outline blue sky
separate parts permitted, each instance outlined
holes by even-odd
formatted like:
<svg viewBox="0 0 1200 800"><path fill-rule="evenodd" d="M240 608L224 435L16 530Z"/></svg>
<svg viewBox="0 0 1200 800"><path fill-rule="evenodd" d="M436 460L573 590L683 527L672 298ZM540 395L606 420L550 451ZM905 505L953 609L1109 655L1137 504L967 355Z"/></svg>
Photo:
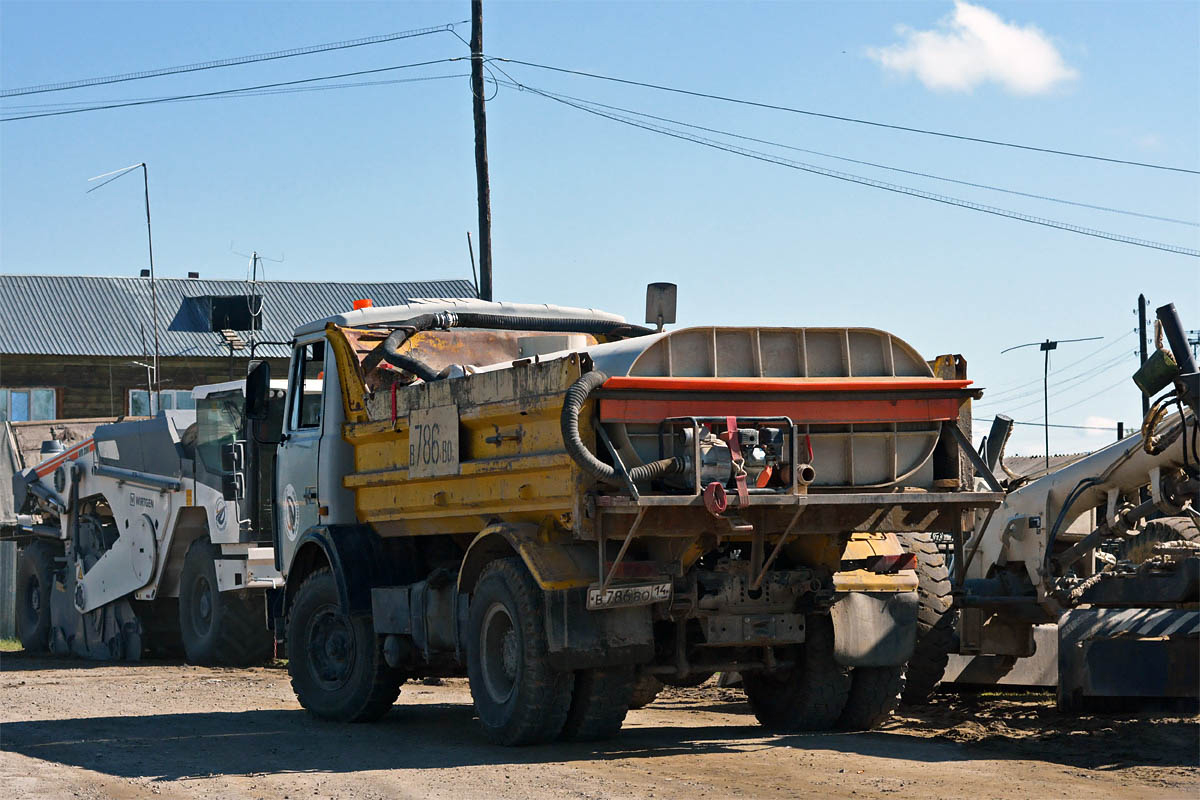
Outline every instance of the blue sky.
<svg viewBox="0 0 1200 800"><path fill-rule="evenodd" d="M998 399L978 406L981 417L1005 410L1021 421L1041 421L1041 356L1036 347L1000 355L1005 347L1041 339L1104 336L1104 341L1062 346L1052 364L1051 422L1073 425L1137 424L1141 403L1132 382L1136 296L1143 290L1153 305L1174 300L1189 327L1200 328L1200 260L1034 226L765 164L623 126L514 89L501 88L488 107L497 298L601 307L638 318L646 281L680 283L680 323L874 326L906 338L925 355L962 352L976 381ZM268 278L372 280L468 276L465 232L476 224L469 90L465 77L426 82L147 106L0 124L0 268L9 273L134 274L146 264L140 185L131 177L88 195L86 178L142 160L149 164L158 274L242 277L250 249L286 260L267 264ZM1200 5L1193 3L977 3L487 3L487 53L855 117L1142 161L1200 169ZM0 87L9 88L147 69L393 32L467 19L469 3L22 3L0 4ZM841 156L1083 202L1196 221L1200 216L1200 177L993 147L725 104L508 65L509 74L528 85ZM5 117L27 104L131 99L233 88L463 55L466 47L446 33L382 45L59 93L4 99ZM1198 249L1200 229L1018 197L792 153L807 162L1089 227ZM1111 439L1109 431L1054 430L1052 451L1090 449ZM1009 452L1041 453L1041 427L1020 426ZM393 73L397 77L456 75L468 67L459 62Z"/></svg>

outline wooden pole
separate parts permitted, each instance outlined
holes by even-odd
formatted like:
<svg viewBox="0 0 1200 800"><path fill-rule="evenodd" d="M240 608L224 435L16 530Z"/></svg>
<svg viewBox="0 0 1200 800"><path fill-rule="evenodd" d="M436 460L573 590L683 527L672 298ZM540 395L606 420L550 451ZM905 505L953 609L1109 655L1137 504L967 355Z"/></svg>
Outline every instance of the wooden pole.
<svg viewBox="0 0 1200 800"><path fill-rule="evenodd" d="M491 234L490 189L488 169L484 78L483 73L483 63L482 0L472 0L472 22L470 43L471 53L471 84L472 88L477 186L478 220L480 252L480 267L479 299L491 301L493 297L493 279Z"/></svg>

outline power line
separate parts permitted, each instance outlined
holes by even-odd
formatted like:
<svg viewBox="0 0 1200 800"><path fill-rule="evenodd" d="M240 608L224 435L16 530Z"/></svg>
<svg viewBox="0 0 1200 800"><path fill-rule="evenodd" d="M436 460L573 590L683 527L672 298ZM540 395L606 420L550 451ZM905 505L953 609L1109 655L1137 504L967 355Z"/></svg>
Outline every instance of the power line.
<svg viewBox="0 0 1200 800"><path fill-rule="evenodd" d="M445 32L453 33L455 25L463 23L459 22L411 30L297 48L142 71L11 89L0 90L0 98L49 92L138 80L166 75L208 70L251 63L282 59L311 54L366 46Z"/></svg>
<svg viewBox="0 0 1200 800"><path fill-rule="evenodd" d="M1088 370L1078 375L1059 383L1057 391L1050 392L1046 397L1053 398L1076 389L1080 386L1108 372L1130 358L1133 354L1123 354L1115 359ZM1000 401L1005 404L1005 410L1009 412L1018 411L1038 404L1044 398L1039 398L1014 406L1008 406L1007 404L1041 392L1032 392L1027 395ZM992 405L981 402L980 405Z"/></svg>
<svg viewBox="0 0 1200 800"><path fill-rule="evenodd" d="M123 100L92 101L55 104L42 104L28 108L68 108L73 106L92 105L97 103L110 104L117 104L137 101L172 102L186 102L206 100L223 100L297 93L312 92L353 88L382 86L434 81L440 80L469 77L469 73L453 73L449 74L373 81L346 82L313 86L301 86L256 90L252 89L232 90L228 95L192 97L164 96L144 98L130 98ZM14 106L1 110L14 110Z"/></svg>
<svg viewBox="0 0 1200 800"><path fill-rule="evenodd" d="M515 59L495 57L488 60L516 64L551 71L690 96L815 117L919 134L1083 159L1168 171L1200 175L1200 170L1114 158L1052 148L1036 146L887 123L732 97L605 75Z"/></svg>
<svg viewBox="0 0 1200 800"><path fill-rule="evenodd" d="M366 70L245 87L216 91L93 106L87 107L0 118L0 122L6 122L88 112L101 110L223 96L263 89L270 89L349 77L353 77L465 60L468 57L452 57L440 59Z"/></svg>
<svg viewBox="0 0 1200 800"><path fill-rule="evenodd" d="M1052 428L1086 430L1109 431L1114 431L1115 426L1092 426L1078 425L1056 424L1051 424L1048 426ZM1013 425L1035 425L1040 428L1044 426L1041 422L1018 422L1014 421ZM991 424L992 420L981 418L972 417L972 421Z"/></svg>
<svg viewBox="0 0 1200 800"><path fill-rule="evenodd" d="M1130 379L1124 376L1121 380L1102 389L1076 402L1055 410L1060 412L1074 408L1082 404L1090 401L1101 395L1126 383ZM1042 425L1043 423L1038 420L1025 421L1025 424L1035 424Z"/></svg>
<svg viewBox="0 0 1200 800"><path fill-rule="evenodd" d="M1126 351L1097 365L1086 367L1078 373L1062 377L1054 382L1049 383L1049 388L1060 389L1079 380L1102 373L1125 361L1135 353ZM989 394L981 404L992 404L996 402L1013 402L1024 397L1043 394L1043 392L1028 388L1023 391L1005 396ZM1049 374L1055 374L1052 370Z"/></svg>
<svg viewBox="0 0 1200 800"><path fill-rule="evenodd" d="M852 158L713 128L613 105L601 103L561 93L538 90L542 93L557 98L571 100L598 107L742 140L832 159L945 182L1051 202L1164 222L1200 227L1198 222L1103 206L958 179ZM513 88L521 88L519 83Z"/></svg>
<svg viewBox="0 0 1200 800"><path fill-rule="evenodd" d="M614 113L544 93L539 89L513 81L516 86L567 106L634 127L756 160L905 195L1079 234L1194 257L1200 257L1200 251L1176 245L1137 238L1027 214L853 174L793 160L702 137L683 131L624 117Z"/></svg>

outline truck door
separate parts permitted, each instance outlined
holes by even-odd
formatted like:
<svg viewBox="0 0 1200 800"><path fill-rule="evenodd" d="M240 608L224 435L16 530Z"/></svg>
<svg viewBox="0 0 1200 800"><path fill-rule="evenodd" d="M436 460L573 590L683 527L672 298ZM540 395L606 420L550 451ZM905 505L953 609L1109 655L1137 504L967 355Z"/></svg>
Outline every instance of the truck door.
<svg viewBox="0 0 1200 800"><path fill-rule="evenodd" d="M326 344L322 338L298 344L294 351L289 378L288 401L280 444L277 451L276 484L277 541L279 548L277 562L285 573L289 567L298 538L308 529L318 523L318 462L322 431L323 375Z"/></svg>

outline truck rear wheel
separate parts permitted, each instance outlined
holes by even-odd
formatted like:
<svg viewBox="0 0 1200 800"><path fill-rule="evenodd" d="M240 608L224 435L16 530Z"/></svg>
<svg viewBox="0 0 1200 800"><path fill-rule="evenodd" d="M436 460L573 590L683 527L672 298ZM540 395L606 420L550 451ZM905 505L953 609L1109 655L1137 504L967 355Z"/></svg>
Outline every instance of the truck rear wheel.
<svg viewBox="0 0 1200 800"><path fill-rule="evenodd" d="M788 732L834 729L846 705L851 687L850 670L838 664L834 658L834 637L832 620L827 616L809 616L806 623L806 640L803 645L789 649L788 655L795 655L796 665L787 671L776 673L747 672L743 676L744 689L755 716L767 728Z"/></svg>
<svg viewBox="0 0 1200 800"><path fill-rule="evenodd" d="M903 665L891 667L857 667L852 670L852 682L849 696L838 723L838 727L844 730L872 730L887 720L898 705L905 682Z"/></svg>
<svg viewBox="0 0 1200 800"><path fill-rule="evenodd" d="M925 533L899 533L903 549L917 557L918 597L918 615L916 644L908 665L902 699L905 704L918 705L927 703L944 676L950 653L955 647L956 614L952 610L952 584L948 567L931 534Z"/></svg>
<svg viewBox="0 0 1200 800"><path fill-rule="evenodd" d="M316 717L339 722L364 722L378 720L394 705L404 678L403 673L385 664L380 637L376 635L370 617L348 615L341 606L339 594L334 577L329 568L322 568L308 576L298 590L289 615L288 639L289 657L288 667L293 689L301 705Z"/></svg>
<svg viewBox="0 0 1200 800"><path fill-rule="evenodd" d="M471 601L467 642L468 674L476 711L486 736L493 742L504 745L526 745L554 740L563 729L571 706L574 673L555 670L549 663L544 623L543 596L519 558L506 558L490 563L480 576Z"/></svg>
<svg viewBox="0 0 1200 800"><path fill-rule="evenodd" d="M35 539L23 549L17 573L16 596L17 633L24 650L33 653L48 653L51 623L50 612L50 596L53 585L54 557L51 545Z"/></svg>
<svg viewBox="0 0 1200 800"><path fill-rule="evenodd" d="M635 681L633 666L620 666L601 669L578 670L575 674L571 705L560 738L569 741L594 741L612 737L619 731L631 703Z"/></svg>
<svg viewBox="0 0 1200 800"><path fill-rule="evenodd" d="M180 634L187 660L197 665L244 667L267 662L273 654L273 638L267 628L262 598L256 603L242 591L218 592L215 561L221 553L205 536L191 543L185 557L180 582L179 612Z"/></svg>

